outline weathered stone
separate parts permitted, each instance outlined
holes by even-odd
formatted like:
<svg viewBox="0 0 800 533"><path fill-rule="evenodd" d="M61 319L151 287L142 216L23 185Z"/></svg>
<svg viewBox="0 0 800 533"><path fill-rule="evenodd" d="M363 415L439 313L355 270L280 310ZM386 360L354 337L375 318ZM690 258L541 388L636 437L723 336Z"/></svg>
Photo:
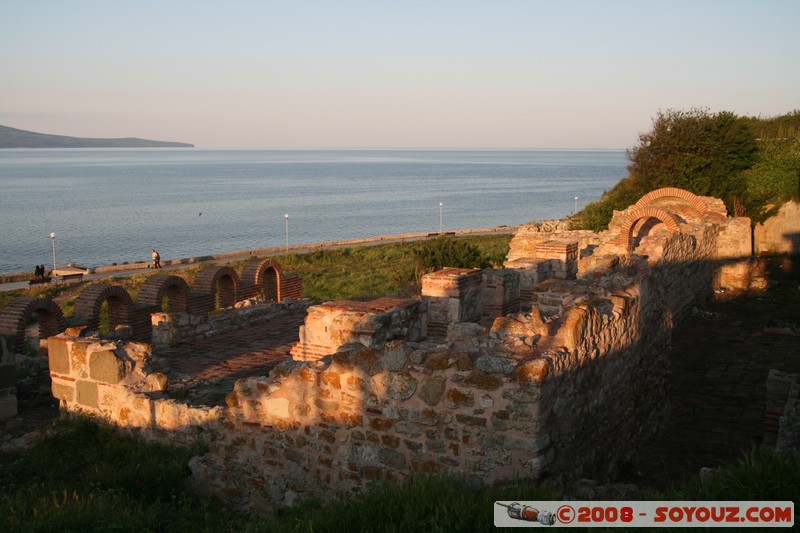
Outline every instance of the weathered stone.
<svg viewBox="0 0 800 533"><path fill-rule="evenodd" d="M470 407L474 405L474 397L471 390L458 387L453 387L446 392L445 404L448 408L455 409L461 407Z"/></svg>
<svg viewBox="0 0 800 533"><path fill-rule="evenodd" d="M390 373L387 379L388 379L387 393L392 398L398 400L407 400L413 395L417 387L417 380L412 377L410 373L406 372Z"/></svg>
<svg viewBox="0 0 800 533"><path fill-rule="evenodd" d="M407 409L401 413L404 417L404 418L410 422L426 426L432 426L437 424L440 420L440 415L435 411L431 409L418 410L416 409Z"/></svg>
<svg viewBox="0 0 800 533"><path fill-rule="evenodd" d="M522 450L532 452L537 452L545 448L550 445L551 439L549 434L548 433L523 438L510 436L505 438L504 445L506 449L515 450Z"/></svg>
<svg viewBox="0 0 800 533"><path fill-rule="evenodd" d="M160 372L155 372L147 376L147 381L150 385L150 391L164 391L168 390L169 386L169 381L168 377L164 374Z"/></svg>
<svg viewBox="0 0 800 533"><path fill-rule="evenodd" d="M388 341L385 346L384 356L387 370L392 371L401 371L404 367L410 355L414 350L404 342L394 340L396 341Z"/></svg>
<svg viewBox="0 0 800 533"><path fill-rule="evenodd" d="M124 378L125 374L125 363L111 350L93 351L89 356L89 377L98 381L110 384L116 384Z"/></svg>
<svg viewBox="0 0 800 533"><path fill-rule="evenodd" d="M76 402L87 407L98 409L98 389L97 383L83 380L78 380L76 383Z"/></svg>
<svg viewBox="0 0 800 533"><path fill-rule="evenodd" d="M70 358L68 346L68 339L61 336L57 336L48 338L48 358L50 371L56 373L65 375L70 373Z"/></svg>
<svg viewBox="0 0 800 533"><path fill-rule="evenodd" d="M69 402L74 401L75 397L75 388L71 386L65 384L53 382L52 385L52 393L54 398L65 401Z"/></svg>
<svg viewBox="0 0 800 533"><path fill-rule="evenodd" d="M404 469L406 466L405 456L401 453L395 450L387 448L380 448L377 454L379 462L390 468L397 469Z"/></svg>
<svg viewBox="0 0 800 533"><path fill-rule="evenodd" d="M507 358L487 355L486 356L478 357L475 363L476 369L491 374L499 374L508 375L513 373L516 366L516 361Z"/></svg>
<svg viewBox="0 0 800 533"><path fill-rule="evenodd" d="M493 390L499 388L502 383L501 378L496 375L486 373L475 368L467 377L464 381L465 384L481 389L488 390Z"/></svg>
<svg viewBox="0 0 800 533"><path fill-rule="evenodd" d="M544 358L537 358L519 365L516 367L515 372L517 379L521 384L527 384L532 383L540 387L547 377L550 370L550 364L548 359Z"/></svg>
<svg viewBox="0 0 800 533"><path fill-rule="evenodd" d="M427 404L431 406L434 406L438 404L444 392L446 382L444 378L440 376L436 376L423 382L417 395Z"/></svg>
<svg viewBox="0 0 800 533"><path fill-rule="evenodd" d="M469 322L456 322L448 325L447 330L447 338L450 340L463 340L475 338L486 334L486 328L478 324Z"/></svg>
<svg viewBox="0 0 800 533"><path fill-rule="evenodd" d="M534 403L538 401L541 393L538 388L528 389L509 388L502 391L502 397L519 403Z"/></svg>
<svg viewBox="0 0 800 533"><path fill-rule="evenodd" d="M380 353L377 350L369 348L360 350L354 354L353 359L354 365L362 369L367 375L371 376L376 374L384 369L383 361Z"/></svg>

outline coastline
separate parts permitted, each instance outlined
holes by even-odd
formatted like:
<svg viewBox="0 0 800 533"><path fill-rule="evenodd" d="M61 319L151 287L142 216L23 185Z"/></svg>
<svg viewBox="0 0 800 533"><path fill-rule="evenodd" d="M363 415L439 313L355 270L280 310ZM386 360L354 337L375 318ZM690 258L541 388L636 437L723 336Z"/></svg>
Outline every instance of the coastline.
<svg viewBox="0 0 800 533"><path fill-rule="evenodd" d="M439 235L454 236L483 235L513 233L521 227L502 225L497 227L454 230L440 233L436 232L411 233L312 243L256 249L235 251L186 258L166 259L161 261L164 267L177 267L205 262L228 261L250 257L273 256L288 253L306 253L317 250L341 248L351 246L369 246L402 241L415 241L438 237ZM82 270L89 276L105 277L116 274L148 270L151 262L144 261L133 263L88 267ZM26 282L34 278L32 271L0 274L0 291L12 290L26 286Z"/></svg>

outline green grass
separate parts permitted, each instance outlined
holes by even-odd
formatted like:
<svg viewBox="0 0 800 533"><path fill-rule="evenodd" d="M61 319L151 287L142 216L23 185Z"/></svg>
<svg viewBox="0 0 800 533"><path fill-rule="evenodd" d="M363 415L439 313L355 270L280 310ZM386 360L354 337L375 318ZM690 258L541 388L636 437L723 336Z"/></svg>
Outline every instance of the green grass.
<svg viewBox="0 0 800 533"><path fill-rule="evenodd" d="M186 465L191 456L204 451L200 448L173 447L141 441L89 420L73 416L58 421L55 430L39 438L31 448L19 453L0 453L0 531L253 531L301 532L324 531L493 531L493 502L505 500L529 501L562 499L564 491L545 483L521 482L490 487L475 486L472 482L454 477L418 476L403 484L385 483L374 485L365 495L326 504L309 500L282 514L263 517L241 514L213 499L197 497L188 486L189 471ZM752 452L735 465L720 470L706 483L694 478L666 493L647 492L646 499L688 500L789 500L800 491L800 455L784 457L764 452Z"/></svg>
<svg viewBox="0 0 800 533"><path fill-rule="evenodd" d="M381 296L410 297L419 293L417 265L414 251L426 246L427 241L415 241L317 251L304 254L289 254L275 257L283 272L296 274L302 278L304 297L314 300L355 299L369 299ZM100 281L0 292L0 310L18 296L33 296L53 299L61 308L66 317L71 317L77 295L86 287L98 283L119 285L126 289L135 302L140 287L155 271L130 276L106 278ZM489 264L501 266L508 251L512 234L493 234L495 235L458 237L457 239L478 249ZM185 269L170 269L157 272L182 276L191 287L198 271L207 264L202 263ZM246 260L237 260L227 264L240 272Z"/></svg>

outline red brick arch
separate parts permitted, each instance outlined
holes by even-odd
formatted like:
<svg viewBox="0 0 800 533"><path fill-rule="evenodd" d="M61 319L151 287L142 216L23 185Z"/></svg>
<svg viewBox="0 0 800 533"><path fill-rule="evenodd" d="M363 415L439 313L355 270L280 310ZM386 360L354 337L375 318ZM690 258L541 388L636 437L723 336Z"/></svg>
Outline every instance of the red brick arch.
<svg viewBox="0 0 800 533"><path fill-rule="evenodd" d="M632 210L628 213L622 224L619 234L615 240L616 243L624 246L627 251L631 252L631 240L634 227L637 222L643 219L654 218L659 220L664 223L670 232L681 232L680 223L675 215L663 209L650 206Z"/></svg>
<svg viewBox="0 0 800 533"><path fill-rule="evenodd" d="M701 217L708 211L708 207L704 201L692 193L683 189L671 187L667 187L654 190L646 194L635 203L633 207L636 209L644 208L660 198L666 197L679 199L685 201Z"/></svg>
<svg viewBox="0 0 800 533"><path fill-rule="evenodd" d="M25 332L28 317L35 312L39 322L39 336L41 340L62 332L67 326L62 312L59 306L51 300L46 298L18 297L5 307L0 314L0 333L11 338L13 349L17 352L24 352L25 346Z"/></svg>
<svg viewBox="0 0 800 533"><path fill-rule="evenodd" d="M278 263L271 259L255 259L246 263L242 271L242 278L243 282L258 288L258 292L267 300L280 301L282 297L281 292L281 286L282 272L281 267Z"/></svg>
<svg viewBox="0 0 800 533"><path fill-rule="evenodd" d="M216 298L217 290L219 290L219 305L221 308L233 306L237 300L237 293L240 282L239 276L235 270L227 266L219 266L209 265L200 270L195 278L194 291Z"/></svg>
<svg viewBox="0 0 800 533"><path fill-rule="evenodd" d="M162 300L165 295L170 299L170 313L183 312L187 312L187 298L189 291L188 285L184 279L175 275L158 274L148 278L139 290L138 303L153 307L160 310L162 305Z"/></svg>
<svg viewBox="0 0 800 533"><path fill-rule="evenodd" d="M99 327L100 312L104 302L108 301L109 323L111 329L118 325L125 325L129 323L129 312L133 304L133 300L128 292L120 286L101 283L87 287L81 292L76 300L73 314L76 318L80 317L91 330Z"/></svg>

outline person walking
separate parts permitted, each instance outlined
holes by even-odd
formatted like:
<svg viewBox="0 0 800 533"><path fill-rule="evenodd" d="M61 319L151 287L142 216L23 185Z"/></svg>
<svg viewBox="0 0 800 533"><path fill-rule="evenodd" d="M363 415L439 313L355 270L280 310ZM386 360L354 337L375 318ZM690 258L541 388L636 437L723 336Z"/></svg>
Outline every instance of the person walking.
<svg viewBox="0 0 800 533"><path fill-rule="evenodd" d="M159 253L155 250L153 248L151 256L153 260L153 269L160 269L161 267L160 257Z"/></svg>

